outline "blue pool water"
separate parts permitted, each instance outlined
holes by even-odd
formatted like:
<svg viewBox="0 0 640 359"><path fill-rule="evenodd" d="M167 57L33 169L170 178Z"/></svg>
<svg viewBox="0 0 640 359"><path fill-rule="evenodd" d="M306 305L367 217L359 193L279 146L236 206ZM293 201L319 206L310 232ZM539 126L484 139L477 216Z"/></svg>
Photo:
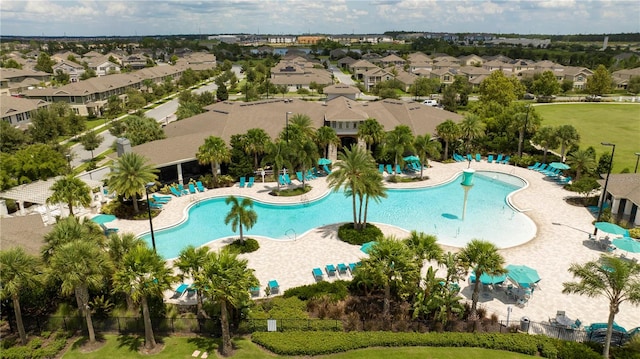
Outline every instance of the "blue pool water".
<svg viewBox="0 0 640 359"><path fill-rule="evenodd" d="M441 244L462 248L469 240L476 238L488 240L503 248L511 247L527 242L535 236L536 228L532 220L525 215L512 209L507 202L507 195L525 185L524 181L515 176L499 173L478 171L475 176L474 186L469 190L465 218L462 219L464 195L460 177L440 186L418 189L389 189L388 196L379 203L369 202L368 221L389 224L408 230L414 230L436 235ZM300 204L270 204L254 201L254 209L258 215L257 224L244 234L250 236L261 236L284 240L293 239L314 228L335 223L352 221L352 201L341 192L330 194L318 200L305 202L303 197ZM200 246L217 239L239 235L231 231L231 226L223 224L230 207L225 204L225 198L221 197L198 202L189 209L187 219L179 225L154 232L158 253L167 258L177 257L181 249L190 244ZM150 244L149 233L142 237Z"/></svg>

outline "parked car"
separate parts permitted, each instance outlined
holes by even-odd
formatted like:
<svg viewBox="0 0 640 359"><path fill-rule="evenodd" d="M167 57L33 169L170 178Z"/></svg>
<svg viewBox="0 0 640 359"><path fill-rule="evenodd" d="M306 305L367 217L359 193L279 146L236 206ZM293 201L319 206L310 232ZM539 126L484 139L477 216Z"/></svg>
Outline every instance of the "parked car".
<svg viewBox="0 0 640 359"><path fill-rule="evenodd" d="M535 95L531 93L525 93L524 97L522 97L526 100L531 100L535 99Z"/></svg>
<svg viewBox="0 0 640 359"><path fill-rule="evenodd" d="M586 103L587 102L600 102L602 99L603 98L599 95L590 95L585 98Z"/></svg>
<svg viewBox="0 0 640 359"><path fill-rule="evenodd" d="M437 100L432 99L428 99L426 100L425 100L421 103L424 105L435 107L439 106Z"/></svg>

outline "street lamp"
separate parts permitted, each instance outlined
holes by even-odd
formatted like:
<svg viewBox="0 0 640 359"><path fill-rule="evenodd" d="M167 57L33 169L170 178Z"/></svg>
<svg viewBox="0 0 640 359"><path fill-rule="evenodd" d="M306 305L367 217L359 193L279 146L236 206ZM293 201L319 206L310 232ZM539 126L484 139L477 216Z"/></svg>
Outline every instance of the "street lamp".
<svg viewBox="0 0 640 359"><path fill-rule="evenodd" d="M524 124L522 140L520 143L519 150L519 157L522 157L522 152L527 128L529 113L530 108L530 104L526 105L527 110Z"/></svg>
<svg viewBox="0 0 640 359"><path fill-rule="evenodd" d="M66 158L68 163L68 167L70 171L72 169L71 164L71 156L70 154L66 154Z"/></svg>
<svg viewBox="0 0 640 359"><path fill-rule="evenodd" d="M154 182L150 182L145 185L145 189L147 201L148 217L149 220L151 237L154 254L156 251L156 247L154 233L151 214L151 209L149 197L149 189L156 185L155 184Z"/></svg>
<svg viewBox="0 0 640 359"><path fill-rule="evenodd" d="M289 114L291 114L293 113L289 111L287 112L286 113L286 119L285 117L286 123L286 130L285 128L286 134L286 140L287 144L289 143L289 139L288 126L288 120Z"/></svg>
<svg viewBox="0 0 640 359"><path fill-rule="evenodd" d="M637 153L633 153L635 154L637 158L635 168L634 173L637 173L638 167L638 162L640 159L640 152L635 152Z"/></svg>
<svg viewBox="0 0 640 359"><path fill-rule="evenodd" d="M600 143L604 146L611 146L612 148L611 158L610 159L606 178L605 183L601 197L599 205L598 214L596 221L596 223L600 221L603 209L604 202L606 197L606 194L609 178L611 171L613 159L615 151L615 144L606 142L604 142ZM598 228L596 227L594 231L594 236L597 234Z"/></svg>

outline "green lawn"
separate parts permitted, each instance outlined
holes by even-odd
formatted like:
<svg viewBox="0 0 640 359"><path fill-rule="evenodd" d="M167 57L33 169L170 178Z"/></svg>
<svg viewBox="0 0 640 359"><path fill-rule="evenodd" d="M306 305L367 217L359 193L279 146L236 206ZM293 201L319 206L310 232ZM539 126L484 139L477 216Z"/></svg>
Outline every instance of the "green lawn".
<svg viewBox="0 0 640 359"><path fill-rule="evenodd" d="M165 346L160 353L153 355L140 355L135 348L142 345L144 339L132 336L105 335L106 344L98 350L88 353L80 353L77 343L62 357L63 359L140 358L168 359L173 358L192 358L192 353L197 350L210 352L209 358L216 358L215 351L219 342L215 339L196 337L167 337L163 339ZM474 348L420 347L405 347L401 348L371 348L324 356L319 356L315 358L336 359L399 359L412 358L429 359L434 358L442 359L467 358L490 359L494 358L517 359L533 358L531 356L509 352ZM277 356L266 352L247 339L234 340L237 349L231 358L238 359L281 358L291 358L289 357Z"/></svg>
<svg viewBox="0 0 640 359"><path fill-rule="evenodd" d="M596 150L598 158L605 151L611 152L611 147L601 145L601 142L608 142L616 144L613 168L613 173L618 173L627 167L633 173L637 157L633 154L640 151L640 104L613 104L602 103L598 104L559 104L536 106L535 111L539 113L543 119L542 125L556 126L566 124L573 125L578 131L581 137L580 147L585 149L592 145Z"/></svg>

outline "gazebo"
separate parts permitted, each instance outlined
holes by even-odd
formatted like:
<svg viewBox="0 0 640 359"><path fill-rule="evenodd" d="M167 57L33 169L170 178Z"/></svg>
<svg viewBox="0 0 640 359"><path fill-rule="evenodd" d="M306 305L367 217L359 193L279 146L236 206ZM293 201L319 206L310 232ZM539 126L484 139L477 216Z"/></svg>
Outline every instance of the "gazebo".
<svg viewBox="0 0 640 359"><path fill-rule="evenodd" d="M640 226L640 216L638 213L638 208L640 205L640 174L628 173L623 174L610 174L609 182L607 188L607 192L602 200L606 203L609 202L611 210L612 216L619 219L624 219L636 226ZM604 186L604 180L597 181Z"/></svg>

